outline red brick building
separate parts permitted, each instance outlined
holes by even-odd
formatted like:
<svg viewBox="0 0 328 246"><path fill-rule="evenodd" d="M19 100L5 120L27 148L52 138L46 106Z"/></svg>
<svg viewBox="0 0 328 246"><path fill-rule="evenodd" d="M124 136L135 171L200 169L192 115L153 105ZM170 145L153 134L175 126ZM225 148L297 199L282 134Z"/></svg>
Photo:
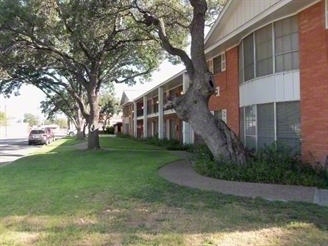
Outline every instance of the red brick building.
<svg viewBox="0 0 328 246"><path fill-rule="evenodd" d="M307 161L325 163L328 155L328 0L229 0L208 34L205 43L205 53L208 59L209 69L214 75L218 93L210 99L209 108L215 116L223 120L236 132L247 147L257 150L266 145L276 141L282 142L301 152L303 159ZM174 112L166 112L161 116L161 110L145 113L145 104L150 108L157 102L160 110L163 99L176 89L176 93L182 92L188 88L188 77L182 72L139 97L134 102L136 111L143 112L135 117L134 125L137 130L134 135L143 137L155 135L161 138L175 138L187 143L194 141L192 130L187 123L179 121L175 116Z"/></svg>

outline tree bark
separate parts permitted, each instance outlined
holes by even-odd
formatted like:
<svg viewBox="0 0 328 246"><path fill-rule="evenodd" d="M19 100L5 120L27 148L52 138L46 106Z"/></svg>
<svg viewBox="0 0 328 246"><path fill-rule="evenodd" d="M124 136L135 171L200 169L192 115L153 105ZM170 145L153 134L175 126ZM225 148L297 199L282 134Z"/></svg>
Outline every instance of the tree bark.
<svg viewBox="0 0 328 246"><path fill-rule="evenodd" d="M179 118L190 123L194 131L201 136L213 155L216 161L221 161L230 162L241 165L246 163L246 157L244 147L234 132L221 120L216 120L209 110L208 108L209 94L205 96L201 89L204 83L202 83L194 79L194 81L186 93L186 94L176 99L174 103L174 107Z"/></svg>
<svg viewBox="0 0 328 246"><path fill-rule="evenodd" d="M88 128L89 132L88 133L88 149L100 149L99 136L99 123L98 125L99 119L99 115L100 107L98 104L99 97L97 93L96 89L92 89L92 90L88 92L88 95L90 110L88 122Z"/></svg>

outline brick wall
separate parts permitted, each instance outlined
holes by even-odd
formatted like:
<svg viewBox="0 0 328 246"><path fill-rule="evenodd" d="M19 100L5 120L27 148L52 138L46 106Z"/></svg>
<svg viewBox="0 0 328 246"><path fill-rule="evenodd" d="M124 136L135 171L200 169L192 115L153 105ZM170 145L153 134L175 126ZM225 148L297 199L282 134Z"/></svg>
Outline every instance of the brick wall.
<svg viewBox="0 0 328 246"><path fill-rule="evenodd" d="M317 161L324 162L328 153L328 58L328 34L325 26L324 1L322 1L301 12L299 15L300 67L301 95L301 120L302 142L302 154L304 160L312 162Z"/></svg>
<svg viewBox="0 0 328 246"><path fill-rule="evenodd" d="M226 52L226 71L219 73L215 75L215 79L216 85L220 87L220 96L212 96L209 101L209 109L212 110L227 109L227 123L230 128L237 134L239 134L239 92L238 69L238 48L236 47L231 49Z"/></svg>

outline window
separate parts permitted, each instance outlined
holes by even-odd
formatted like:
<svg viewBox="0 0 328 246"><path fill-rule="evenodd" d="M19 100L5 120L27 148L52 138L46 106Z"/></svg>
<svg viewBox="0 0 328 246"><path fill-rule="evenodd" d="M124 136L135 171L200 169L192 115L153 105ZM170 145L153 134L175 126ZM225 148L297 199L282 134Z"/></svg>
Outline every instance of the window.
<svg viewBox="0 0 328 246"><path fill-rule="evenodd" d="M244 114L245 120L245 143L248 148L257 150L256 149L256 135L257 131L256 116L256 105L252 105L252 106L245 107L245 116Z"/></svg>
<svg viewBox="0 0 328 246"><path fill-rule="evenodd" d="M215 119L225 121L223 122L227 123L227 109L220 109L222 110L213 111L213 116L214 114Z"/></svg>
<svg viewBox="0 0 328 246"><path fill-rule="evenodd" d="M256 76L262 76L266 75L274 73L273 72L273 60L272 55L273 51L272 42L272 25L269 25L255 32L256 52Z"/></svg>
<svg viewBox="0 0 328 246"><path fill-rule="evenodd" d="M300 151L300 107L299 102L284 102L282 103L277 103L277 141L281 142L291 147L296 151Z"/></svg>
<svg viewBox="0 0 328 246"><path fill-rule="evenodd" d="M214 57L212 60L212 73L215 74L222 72L226 70L226 61L225 54L223 53L218 56Z"/></svg>
<svg viewBox="0 0 328 246"><path fill-rule="evenodd" d="M266 26L245 37L241 42L239 46L239 79L241 83L253 79L253 78L263 76L277 72L281 72L300 68L299 67L299 52L298 27L297 16L293 16L276 22Z"/></svg>
<svg viewBox="0 0 328 246"><path fill-rule="evenodd" d="M245 111L243 107L241 108L240 109L240 123L239 121L240 127L240 139L246 146L245 141L245 130L244 132L245 127L245 123L244 118L245 120L244 114L245 114L244 110Z"/></svg>
<svg viewBox="0 0 328 246"><path fill-rule="evenodd" d="M244 80L246 81L254 78L254 47L253 34L250 35L244 39L243 43L244 59Z"/></svg>
<svg viewBox="0 0 328 246"><path fill-rule="evenodd" d="M296 153L300 150L300 107L299 102L280 102L278 103L273 103L253 105L241 108L240 111L240 136L245 145L250 149L257 150L272 143L276 140L293 148Z"/></svg>
<svg viewBox="0 0 328 246"><path fill-rule="evenodd" d="M239 55L239 79L240 83L244 81L245 81L244 78L244 64L243 60L244 62L243 47L243 42L241 42L241 44L239 46L239 51L238 49Z"/></svg>
<svg viewBox="0 0 328 246"><path fill-rule="evenodd" d="M207 61L208 68L209 72L213 74L214 73L213 66L213 59L211 59Z"/></svg>
<svg viewBox="0 0 328 246"><path fill-rule="evenodd" d="M295 69L299 67L298 50L299 43L298 42L298 32L297 17L293 17L284 19L275 23L275 66L276 64L275 71L278 72Z"/></svg>
<svg viewBox="0 0 328 246"><path fill-rule="evenodd" d="M265 104L257 105L257 109L258 135L258 148L261 148L274 142L275 138L274 109L274 104L272 103L267 103L269 104Z"/></svg>

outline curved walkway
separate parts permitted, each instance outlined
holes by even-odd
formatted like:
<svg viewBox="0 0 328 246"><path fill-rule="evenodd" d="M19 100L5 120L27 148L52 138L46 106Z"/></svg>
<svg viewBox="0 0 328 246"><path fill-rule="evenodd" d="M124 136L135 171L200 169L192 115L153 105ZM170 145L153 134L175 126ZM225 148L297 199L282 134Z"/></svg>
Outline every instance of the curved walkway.
<svg viewBox="0 0 328 246"><path fill-rule="evenodd" d="M201 176L193 170L191 163L186 156L181 153L177 153L182 159L169 164L163 167L159 171L159 175L169 181L178 185L201 189L201 190L214 191L226 194L253 198L260 197L267 200L278 201L293 201L313 203L323 206L328 206L328 190L324 189L319 189L315 187L309 187L290 185L264 184L260 183L239 182L222 180Z"/></svg>

